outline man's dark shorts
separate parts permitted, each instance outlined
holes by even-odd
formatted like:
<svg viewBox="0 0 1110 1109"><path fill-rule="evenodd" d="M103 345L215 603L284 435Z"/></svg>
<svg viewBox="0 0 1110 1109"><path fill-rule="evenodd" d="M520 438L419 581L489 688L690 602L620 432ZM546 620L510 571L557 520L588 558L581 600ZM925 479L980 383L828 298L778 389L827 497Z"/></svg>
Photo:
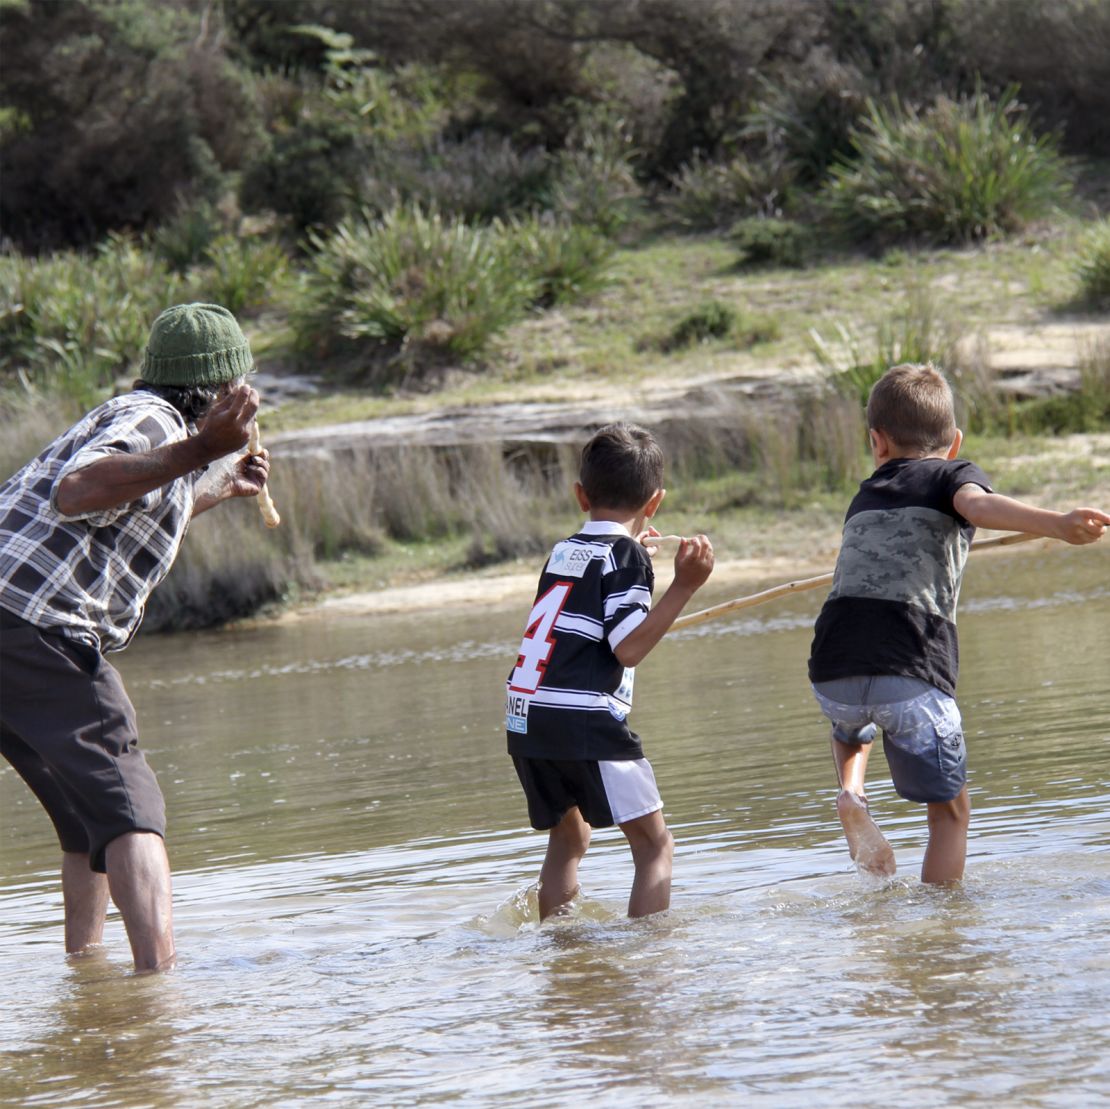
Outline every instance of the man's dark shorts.
<svg viewBox="0 0 1110 1109"><path fill-rule="evenodd" d="M63 852L89 853L91 869L104 873L106 845L121 835L135 830L165 835L165 810L162 794L153 773L137 745L136 715L117 671L93 647L35 627L0 608L0 751L34 792L53 821Z"/></svg>

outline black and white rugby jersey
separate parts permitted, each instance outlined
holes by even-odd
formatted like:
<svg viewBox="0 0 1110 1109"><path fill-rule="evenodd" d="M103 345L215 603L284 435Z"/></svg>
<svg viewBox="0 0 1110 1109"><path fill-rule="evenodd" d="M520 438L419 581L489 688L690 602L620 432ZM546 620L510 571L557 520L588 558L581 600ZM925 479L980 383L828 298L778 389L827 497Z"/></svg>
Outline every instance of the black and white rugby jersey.
<svg viewBox="0 0 1110 1109"><path fill-rule="evenodd" d="M960 486L974 483L991 492L990 481L980 468L969 461L934 458L902 459L889 460L862 483L847 512L832 587L816 623L809 665L810 680L817 682L855 676L896 675L920 678L951 696L955 694L959 660L955 609L966 562L975 528L954 509L953 499Z"/></svg>
<svg viewBox="0 0 1110 1109"><path fill-rule="evenodd" d="M526 757L568 760L623 760L643 757L639 739L625 721L631 709L634 671L618 662L613 650L644 620L650 608L654 577L649 556L620 523L588 520L577 534L556 544L544 568L516 664L508 679L506 724L509 754Z"/></svg>

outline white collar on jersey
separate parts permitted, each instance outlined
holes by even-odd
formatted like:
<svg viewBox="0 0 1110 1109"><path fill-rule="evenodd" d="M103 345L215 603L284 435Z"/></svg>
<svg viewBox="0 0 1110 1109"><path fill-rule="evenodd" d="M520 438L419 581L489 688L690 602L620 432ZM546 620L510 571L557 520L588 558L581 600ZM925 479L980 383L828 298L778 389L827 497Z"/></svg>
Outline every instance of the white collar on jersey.
<svg viewBox="0 0 1110 1109"><path fill-rule="evenodd" d="M616 521L596 520L586 520L577 534L598 535L622 535L632 537L626 526Z"/></svg>

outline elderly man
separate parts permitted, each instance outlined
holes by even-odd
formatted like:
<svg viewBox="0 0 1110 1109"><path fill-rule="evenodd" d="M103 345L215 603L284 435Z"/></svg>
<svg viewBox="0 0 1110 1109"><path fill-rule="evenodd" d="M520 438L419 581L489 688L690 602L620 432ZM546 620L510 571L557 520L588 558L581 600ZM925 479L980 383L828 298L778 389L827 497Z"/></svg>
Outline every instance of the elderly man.
<svg viewBox="0 0 1110 1109"><path fill-rule="evenodd" d="M259 395L244 382L253 365L249 344L231 313L217 305L187 304L167 309L154 322L135 389L94 409L0 487L0 750L37 796L53 822L61 845L66 951L77 953L101 942L109 893L122 915L137 970L166 969L174 963L170 868L164 843L166 810L157 781L138 746L135 713L118 674L103 655L125 647L138 629L149 594L171 568L191 518L230 497L258 495L270 471L265 451L208 471L209 464L246 446Z"/></svg>

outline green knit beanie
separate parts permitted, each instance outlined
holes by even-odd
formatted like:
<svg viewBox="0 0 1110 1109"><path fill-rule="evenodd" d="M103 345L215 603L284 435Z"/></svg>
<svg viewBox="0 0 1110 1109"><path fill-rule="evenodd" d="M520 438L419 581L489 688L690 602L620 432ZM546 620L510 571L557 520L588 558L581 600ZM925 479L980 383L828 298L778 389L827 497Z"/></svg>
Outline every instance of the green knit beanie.
<svg viewBox="0 0 1110 1109"><path fill-rule="evenodd" d="M206 386L220 384L251 372L254 364L249 344L232 313L224 307L211 304L193 303L174 306L163 311L154 322L142 363L140 378L149 384L173 386Z"/></svg>

